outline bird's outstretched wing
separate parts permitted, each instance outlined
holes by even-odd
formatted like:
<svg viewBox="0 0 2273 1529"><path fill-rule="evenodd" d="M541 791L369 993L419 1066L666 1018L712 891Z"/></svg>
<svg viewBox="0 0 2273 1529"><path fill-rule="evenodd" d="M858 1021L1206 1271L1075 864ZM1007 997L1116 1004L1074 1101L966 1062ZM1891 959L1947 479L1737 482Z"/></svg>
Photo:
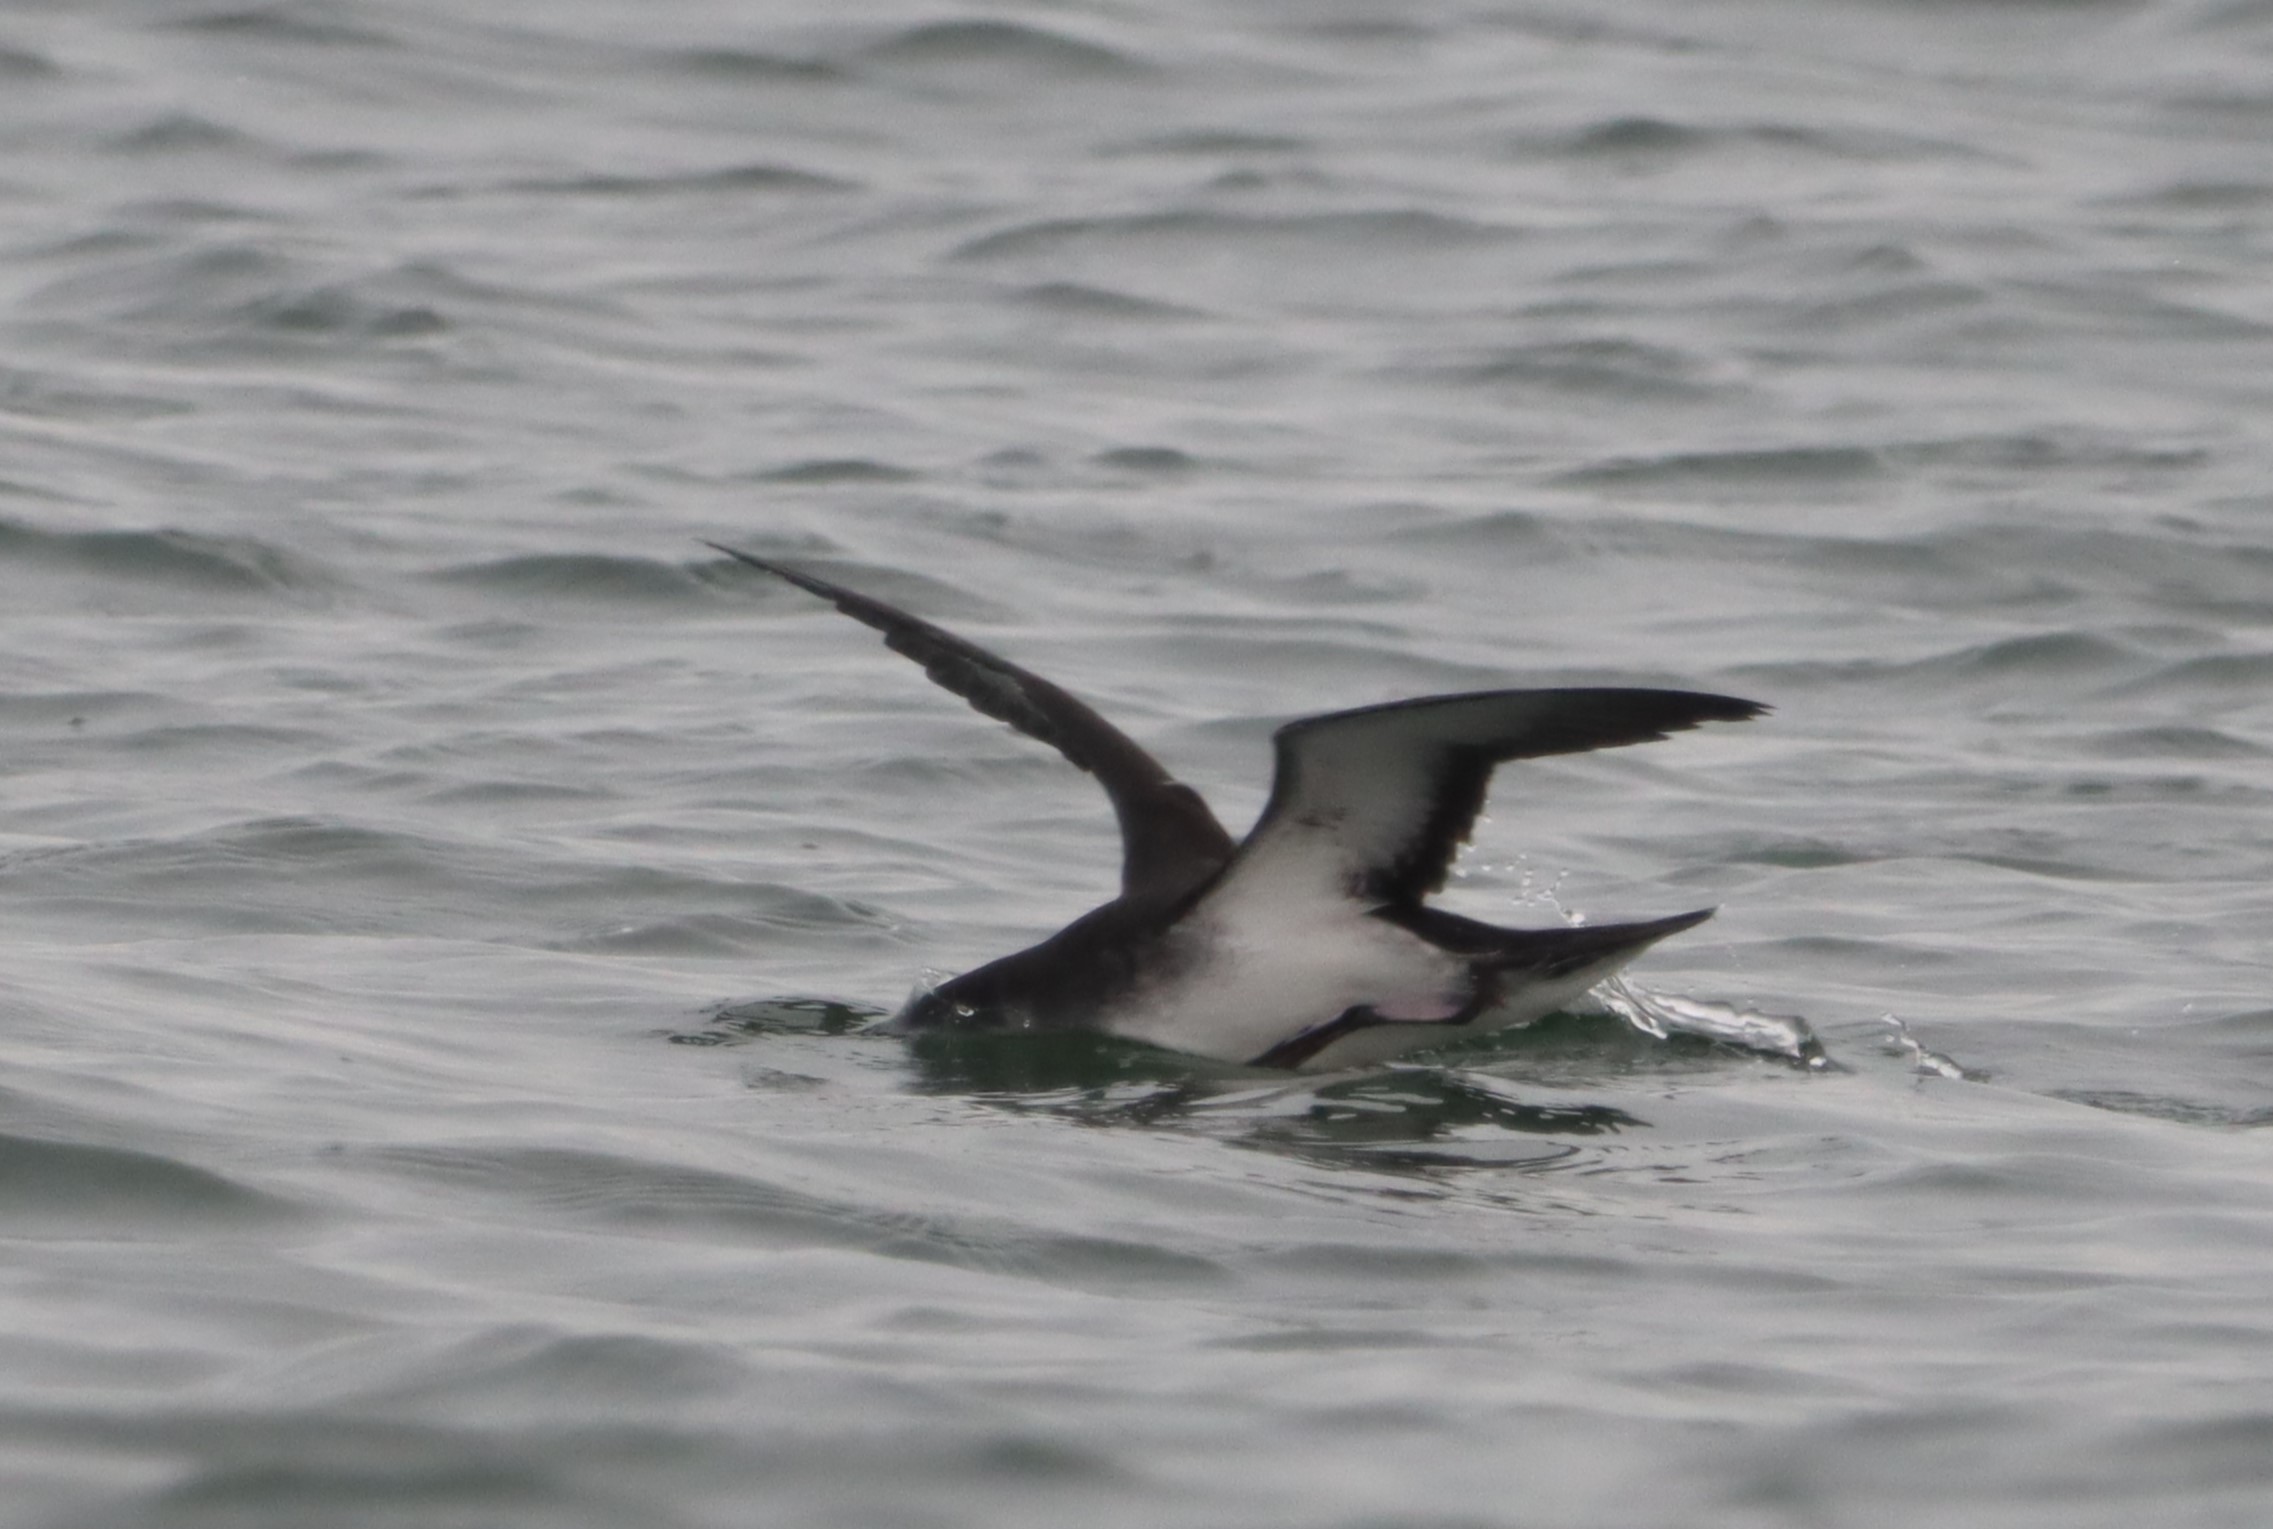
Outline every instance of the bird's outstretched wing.
<svg viewBox="0 0 2273 1529"><path fill-rule="evenodd" d="M1263 813L1212 897L1236 889L1276 897L1347 897L1381 908L1412 907L1441 886L1483 803L1492 769L1505 761L1652 741L1708 721L1737 721L1759 716L1767 707L1734 697L1658 689L1582 688L1491 691L1416 699L1303 719L1277 730L1274 787Z"/></svg>
<svg viewBox="0 0 2273 1529"><path fill-rule="evenodd" d="M1058 750L1071 763L1095 776L1113 804L1123 837L1123 897L1168 898L1187 892L1217 873L1231 857L1234 843L1196 792L1174 779L1156 759L1080 700L1054 684L970 642L888 604L798 569L710 541L711 548L831 602L839 611L883 633L888 647L920 663L930 678L984 714Z"/></svg>

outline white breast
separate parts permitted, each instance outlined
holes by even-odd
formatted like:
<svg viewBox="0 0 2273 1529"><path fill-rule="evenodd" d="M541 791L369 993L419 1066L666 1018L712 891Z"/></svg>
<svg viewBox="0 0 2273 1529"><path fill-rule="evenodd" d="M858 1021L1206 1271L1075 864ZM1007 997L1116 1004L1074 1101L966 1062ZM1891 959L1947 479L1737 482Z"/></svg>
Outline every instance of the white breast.
<svg viewBox="0 0 2273 1529"><path fill-rule="evenodd" d="M1406 1021L1444 1020L1459 1012L1471 998L1466 964L1400 928L1370 916L1350 899L1212 899L1169 934L1161 976L1142 983L1099 1018L1102 1028L1131 1039L1235 1062L1252 1061L1274 1047L1361 1004ZM1419 1025L1401 1050L1443 1035Z"/></svg>

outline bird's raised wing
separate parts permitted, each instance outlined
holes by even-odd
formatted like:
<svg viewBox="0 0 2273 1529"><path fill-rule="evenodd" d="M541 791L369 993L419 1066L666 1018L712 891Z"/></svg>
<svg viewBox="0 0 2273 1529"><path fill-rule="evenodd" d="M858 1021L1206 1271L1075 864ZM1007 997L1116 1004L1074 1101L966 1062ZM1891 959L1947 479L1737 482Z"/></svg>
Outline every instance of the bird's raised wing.
<svg viewBox="0 0 2273 1529"><path fill-rule="evenodd" d="M1286 897L1349 897L1376 907L1410 907L1438 889L1482 806L1492 769L1503 761L1635 744L1711 721L1741 721L1764 713L1764 705L1727 696L1654 689L1585 688L1491 691L1416 699L1304 719L1284 726L1275 734L1276 772L1269 802L1212 897L1237 890Z"/></svg>
<svg viewBox="0 0 2273 1529"><path fill-rule="evenodd" d="M1123 839L1123 897L1179 896L1217 873L1232 856L1233 842L1195 791L1174 779L1156 759L1084 703L1052 683L941 628L887 604L804 571L708 541L713 549L830 601L841 612L883 633L888 647L920 663L930 678L980 711L1055 749L1073 764L1095 776L1113 803Z"/></svg>

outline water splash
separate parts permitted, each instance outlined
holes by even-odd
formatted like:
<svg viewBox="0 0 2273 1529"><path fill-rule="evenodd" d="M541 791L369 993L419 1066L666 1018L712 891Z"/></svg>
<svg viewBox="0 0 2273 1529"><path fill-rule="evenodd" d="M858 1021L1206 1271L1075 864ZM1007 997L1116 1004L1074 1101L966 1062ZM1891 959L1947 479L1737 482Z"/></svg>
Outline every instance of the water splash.
<svg viewBox="0 0 2273 1529"><path fill-rule="evenodd" d="M1883 1038L1882 1045L1886 1054L1905 1057L1915 1075L1922 1077L1939 1077L1956 1081L1981 1081L1985 1075L1965 1068L1946 1055L1927 1048L1910 1034L1906 1024L1891 1012L1880 1016L1880 1022L1889 1028L1889 1034Z"/></svg>
<svg viewBox="0 0 2273 1529"><path fill-rule="evenodd" d="M1653 992L1637 987L1622 976L1615 976L1593 989L1594 996L1613 1014L1644 1034L1663 1041L1675 1034L1691 1035L1749 1051L1781 1057L1812 1070L1826 1070L1833 1064L1806 1019L1795 1015L1778 1015L1722 1002Z"/></svg>

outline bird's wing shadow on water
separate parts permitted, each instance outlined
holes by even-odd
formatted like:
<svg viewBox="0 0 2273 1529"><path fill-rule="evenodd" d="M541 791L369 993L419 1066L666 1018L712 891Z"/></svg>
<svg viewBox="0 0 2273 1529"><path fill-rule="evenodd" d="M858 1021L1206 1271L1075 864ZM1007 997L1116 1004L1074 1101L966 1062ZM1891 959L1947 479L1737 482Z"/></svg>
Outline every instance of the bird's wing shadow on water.
<svg viewBox="0 0 2273 1529"><path fill-rule="evenodd" d="M1558 1014L1521 1029L1494 1033L1431 1058L1346 1073L1306 1075L1217 1064L1090 1032L926 1031L903 1039L910 1091L965 1099L1009 1112L1046 1115L1101 1127L1172 1129L1207 1135L1234 1145L1326 1163L1417 1173L1468 1168L1551 1170L1583 1155L1585 1140L1648 1128L1648 1121L1616 1105L1571 1099L1596 1090L1631 1094L1637 1082L1711 1073L1757 1053L1694 1035L1647 1035L1613 1012ZM681 1045L731 1045L791 1034L845 1036L875 1029L885 1010L820 998L786 997L721 1006L705 1028L668 1037ZM1523 1098L1527 1088L1558 1096L1550 1103Z"/></svg>

